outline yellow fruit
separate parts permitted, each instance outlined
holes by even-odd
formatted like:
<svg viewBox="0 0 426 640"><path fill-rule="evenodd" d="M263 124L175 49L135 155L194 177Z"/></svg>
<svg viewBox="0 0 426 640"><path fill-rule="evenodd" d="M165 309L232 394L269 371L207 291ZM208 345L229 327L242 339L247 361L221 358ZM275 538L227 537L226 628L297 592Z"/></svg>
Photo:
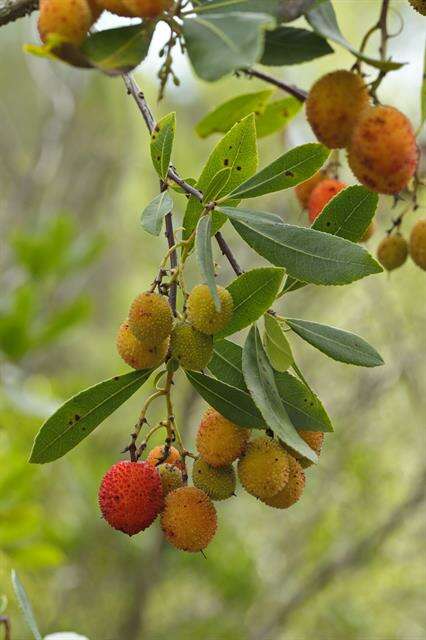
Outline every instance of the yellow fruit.
<svg viewBox="0 0 426 640"><path fill-rule="evenodd" d="M386 270L390 271L400 267L405 263L408 255L408 244L404 237L399 233L386 236L380 243L377 250L377 256L379 261Z"/></svg>
<svg viewBox="0 0 426 640"><path fill-rule="evenodd" d="M167 495L164 510L161 516L161 524L165 537L173 546L184 551L195 552L203 550L211 541L216 531L217 525L217 519L215 507L208 496L198 488L186 486L178 489Z"/></svg>
<svg viewBox="0 0 426 640"><path fill-rule="evenodd" d="M229 465L241 455L250 436L250 430L238 426L228 420L219 413L213 409L209 409L203 415L196 438L196 444L198 452L207 463L215 467L219 467Z"/></svg>
<svg viewBox="0 0 426 640"><path fill-rule="evenodd" d="M202 370L207 366L212 356L213 350L213 341L212 337L200 332L187 322L178 322L173 329L171 337L171 355L178 360L180 364L184 369L193 370Z"/></svg>
<svg viewBox="0 0 426 640"><path fill-rule="evenodd" d="M169 8L174 0L124 0L125 6L131 11L133 16L145 18L155 18Z"/></svg>
<svg viewBox="0 0 426 640"><path fill-rule="evenodd" d="M288 508L297 502L300 498L303 492L305 484L305 474L301 465L294 457L288 455L289 461L289 480L282 490L273 496L263 500L267 505L275 508L282 509Z"/></svg>
<svg viewBox="0 0 426 640"><path fill-rule="evenodd" d="M324 433L317 431L302 430L298 430L298 434L319 457L322 449L324 438ZM311 460L303 457L303 456L286 445L283 445L286 450L299 462L303 468L307 468L314 464Z"/></svg>
<svg viewBox="0 0 426 640"><path fill-rule="evenodd" d="M167 338L159 344L150 345L140 342L133 334L130 330L128 321L121 324L117 337L116 342L118 352L121 357L127 364L135 369L149 369L158 367L164 361L168 351L169 345L169 338Z"/></svg>
<svg viewBox="0 0 426 640"><path fill-rule="evenodd" d="M134 17L134 15L129 8L128 9L122 0L96 0L99 5L104 9L108 10L110 12L123 17Z"/></svg>
<svg viewBox="0 0 426 640"><path fill-rule="evenodd" d="M171 334L173 322L172 310L166 297L154 292L145 292L136 297L132 303L129 312L129 317L128 321L130 329L135 336L141 341L151 345L162 343Z"/></svg>
<svg viewBox="0 0 426 640"><path fill-rule="evenodd" d="M216 311L213 298L207 285L202 284L196 286L191 292L187 301L188 317L192 324L201 332L210 335L217 333L225 327L231 319L233 311L233 302L231 294L225 289L219 286L217 288L219 298L221 303L221 307L220 311Z"/></svg>
<svg viewBox="0 0 426 640"><path fill-rule="evenodd" d="M377 226L374 220L369 224L369 225L365 231L360 241L362 243L366 243L374 234L376 230Z"/></svg>
<svg viewBox="0 0 426 640"><path fill-rule="evenodd" d="M193 484L204 492L213 500L219 501L227 499L235 494L236 482L236 477L234 469L231 465L220 467L214 467L209 464L204 459L200 458L194 462L192 474Z"/></svg>
<svg viewBox="0 0 426 640"><path fill-rule="evenodd" d="M343 148L348 144L355 125L361 113L369 103L369 95L366 87L362 79L358 74L344 70L338 70L321 77L313 86L310 91L306 103L306 111L308 120L318 140L330 148Z"/></svg>
<svg viewBox="0 0 426 640"><path fill-rule="evenodd" d="M283 489L289 478L289 456L281 445L275 440L266 436L262 436L248 443L244 453L241 457L238 464L238 475L241 483L247 492L262 500L273 496Z"/></svg>
<svg viewBox="0 0 426 640"><path fill-rule="evenodd" d="M163 463L157 466L157 470L160 476L161 481L163 490L163 495L165 496L177 489L183 486L183 482L182 473L179 468L172 464Z"/></svg>
<svg viewBox="0 0 426 640"><path fill-rule="evenodd" d="M70 42L76 45L80 45L85 38L89 29L93 22L92 12L87 0L41 0L40 5L40 12L38 22L38 28L41 40L45 42L49 34L58 34Z"/></svg>
<svg viewBox="0 0 426 640"><path fill-rule="evenodd" d="M312 192L319 183L326 179L326 175L321 170L307 180L301 183L295 187L295 193L299 201L303 208L307 208L310 196Z"/></svg>
<svg viewBox="0 0 426 640"><path fill-rule="evenodd" d="M417 221L412 230L410 236L409 249L411 257L417 266L426 271L426 219L422 219Z"/></svg>
<svg viewBox="0 0 426 640"><path fill-rule="evenodd" d="M426 16L426 0L409 0L410 3L413 8L419 13L424 16Z"/></svg>
<svg viewBox="0 0 426 640"><path fill-rule="evenodd" d="M370 189L379 193L390 194L395 194L401 191L406 186L415 172L418 160L418 153L415 135L411 124L404 114L391 106L374 106L364 110L353 132L348 149L348 162L354 174L360 182Z"/></svg>

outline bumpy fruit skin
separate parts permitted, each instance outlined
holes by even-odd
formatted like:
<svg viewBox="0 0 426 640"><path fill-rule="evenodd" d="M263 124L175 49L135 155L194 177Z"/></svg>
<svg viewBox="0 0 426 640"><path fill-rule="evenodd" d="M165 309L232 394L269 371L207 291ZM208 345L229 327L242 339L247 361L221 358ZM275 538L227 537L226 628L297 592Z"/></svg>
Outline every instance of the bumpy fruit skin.
<svg viewBox="0 0 426 640"><path fill-rule="evenodd" d="M298 434L319 457L321 453L322 448L324 439L324 433L322 432L305 430L298 430ZM303 468L307 468L314 464L311 460L305 458L299 453L284 445L286 449L290 452L291 456L295 458L301 465Z"/></svg>
<svg viewBox="0 0 426 640"><path fill-rule="evenodd" d="M166 497L164 510L161 516L161 525L166 538L172 545L181 550L195 552L203 550L211 541L216 531L217 525L217 519L215 507L208 496L202 491L195 487L186 486L175 490Z"/></svg>
<svg viewBox="0 0 426 640"><path fill-rule="evenodd" d="M145 18L155 18L171 6L173 0L124 0L124 4L131 12L133 16Z"/></svg>
<svg viewBox="0 0 426 640"><path fill-rule="evenodd" d="M250 430L238 426L228 420L219 413L213 409L209 409L203 415L196 438L196 446L198 451L204 460L212 466L217 467L229 465L243 453L250 435Z"/></svg>
<svg viewBox="0 0 426 640"><path fill-rule="evenodd" d="M194 462L192 474L193 485L205 492L212 500L217 501L225 500L235 495L236 481L236 473L231 465L220 467L214 467L209 464L204 459L200 458Z"/></svg>
<svg viewBox="0 0 426 640"><path fill-rule="evenodd" d="M404 188L415 173L418 160L418 153L415 136L412 125L405 115L393 107L387 106L374 106L364 110L354 130L348 149L348 162L354 174L362 184L374 191L385 194L396 194Z"/></svg>
<svg viewBox="0 0 426 640"><path fill-rule="evenodd" d="M183 481L182 474L179 468L175 465L166 463L162 463L156 467L157 470L160 476L163 492L164 497L173 491L183 486Z"/></svg>
<svg viewBox="0 0 426 640"><path fill-rule="evenodd" d="M38 28L41 40L45 42L49 34L58 34L70 42L76 45L80 45L85 38L89 29L93 22L92 12L87 0L41 0L40 5L40 12L38 22Z"/></svg>
<svg viewBox="0 0 426 640"><path fill-rule="evenodd" d="M136 369L145 369L156 368L164 361L168 351L169 345L169 338L166 338L162 343L152 345L139 341L130 330L128 322L124 322L120 327L116 340L117 350L122 359L130 366Z"/></svg>
<svg viewBox="0 0 426 640"><path fill-rule="evenodd" d="M366 243L374 234L376 230L377 226L376 222L374 220L372 221L371 221L360 241L362 243Z"/></svg>
<svg viewBox="0 0 426 640"><path fill-rule="evenodd" d="M413 8L419 13L424 16L426 16L426 0L409 0L410 3Z"/></svg>
<svg viewBox="0 0 426 640"><path fill-rule="evenodd" d="M246 448L238 463L238 475L241 483L248 493L262 500L264 500L273 496L283 489L289 478L289 456L281 445L275 440L266 436L262 436L248 443Z"/></svg>
<svg viewBox="0 0 426 640"><path fill-rule="evenodd" d="M231 295L225 288L218 286L217 290L221 305L220 311L216 311L213 298L207 285L202 284L196 286L191 292L187 301L188 317L197 330L205 334L210 335L217 333L225 327L231 319L233 311L233 300Z"/></svg>
<svg viewBox="0 0 426 640"><path fill-rule="evenodd" d="M130 329L136 338L145 343L152 345L161 343L171 334L173 322L172 310L166 297L154 292L145 292L136 297L132 303L130 308L128 321Z"/></svg>
<svg viewBox="0 0 426 640"><path fill-rule="evenodd" d="M178 322L173 329L171 337L171 353L172 357L176 358L182 367L189 370L202 370L208 365L213 353L213 341L212 337L200 332L187 322Z"/></svg>
<svg viewBox="0 0 426 640"><path fill-rule="evenodd" d="M162 486L160 477L155 467L144 462L120 461L112 466L104 476L99 491L99 504L103 516L110 526L131 536L149 527L163 508L164 504Z"/></svg>
<svg viewBox="0 0 426 640"><path fill-rule="evenodd" d="M346 147L349 142L351 135L361 113L369 103L369 97L367 89L361 77L357 74L344 70L337 70L322 77L314 84L309 93L306 103L307 118L318 140L331 149Z"/></svg>
<svg viewBox="0 0 426 640"><path fill-rule="evenodd" d="M426 219L422 219L417 221L412 230L410 236L409 249L411 257L417 266L426 271Z"/></svg>
<svg viewBox="0 0 426 640"><path fill-rule="evenodd" d="M280 509L285 509L290 507L296 503L300 498L303 492L305 485L305 474L301 465L296 459L289 455L289 479L284 488L272 497L262 500L269 506Z"/></svg>
<svg viewBox="0 0 426 640"><path fill-rule="evenodd" d="M386 236L380 243L377 250L377 256L379 261L386 270L390 271L400 267L405 263L408 255L408 244L404 237L398 233L397 234Z"/></svg>
<svg viewBox="0 0 426 640"><path fill-rule="evenodd" d="M308 203L308 212L310 221L313 222L318 216L331 199L341 191L347 187L347 184L335 179L324 179L311 192Z"/></svg>
<svg viewBox="0 0 426 640"><path fill-rule="evenodd" d="M315 187L321 182L326 179L325 175L321 170L307 180L301 183L295 187L295 193L300 203L305 210L308 206L310 196Z"/></svg>
<svg viewBox="0 0 426 640"><path fill-rule="evenodd" d="M107 10L110 12L123 17L134 17L134 15L129 8L128 9L122 0L97 0L97 2L102 8Z"/></svg>
<svg viewBox="0 0 426 640"><path fill-rule="evenodd" d="M147 457L147 462L154 466L164 462L173 465L177 467L182 468L181 457L179 451L175 447L171 446L167 458L163 460L165 448L164 445L158 445L152 449L149 453Z"/></svg>

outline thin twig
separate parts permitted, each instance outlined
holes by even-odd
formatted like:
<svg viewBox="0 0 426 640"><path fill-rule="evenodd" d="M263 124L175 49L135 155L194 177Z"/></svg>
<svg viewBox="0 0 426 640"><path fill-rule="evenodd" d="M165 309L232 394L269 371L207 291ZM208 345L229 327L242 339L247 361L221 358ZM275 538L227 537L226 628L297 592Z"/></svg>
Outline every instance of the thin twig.
<svg viewBox="0 0 426 640"><path fill-rule="evenodd" d="M259 79L272 85L277 87L281 90L291 95L297 99L302 103L306 101L308 94L307 92L293 85L290 85L278 79L263 72L250 68L245 68L238 71L249 77L254 77Z"/></svg>
<svg viewBox="0 0 426 640"><path fill-rule="evenodd" d="M220 231L215 234L215 237L223 255L227 258L232 268L237 276L241 276L244 272L237 261L230 248Z"/></svg>
<svg viewBox="0 0 426 640"><path fill-rule="evenodd" d="M0 2L0 26L3 26L20 18L29 15L34 11L38 9L38 0L7 0L4 2Z"/></svg>
<svg viewBox="0 0 426 640"><path fill-rule="evenodd" d="M11 626L10 619L6 616L0 616L0 626L3 625L4 627L4 640L11 640Z"/></svg>

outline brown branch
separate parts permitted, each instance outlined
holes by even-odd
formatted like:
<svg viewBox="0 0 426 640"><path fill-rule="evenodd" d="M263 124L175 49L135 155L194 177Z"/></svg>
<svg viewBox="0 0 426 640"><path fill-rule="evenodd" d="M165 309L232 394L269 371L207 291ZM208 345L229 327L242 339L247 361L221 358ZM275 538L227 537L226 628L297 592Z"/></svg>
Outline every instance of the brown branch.
<svg viewBox="0 0 426 640"><path fill-rule="evenodd" d="M9 618L6 616L0 616L0 626L4 624L4 640L11 640L11 624Z"/></svg>
<svg viewBox="0 0 426 640"><path fill-rule="evenodd" d="M215 234L216 240L221 250L223 255L227 258L232 268L237 276L241 276L244 272L237 261L231 250L229 246L223 237L220 231Z"/></svg>
<svg viewBox="0 0 426 640"><path fill-rule="evenodd" d="M302 103L306 101L308 94L307 92L293 85L290 85L278 79L263 72L250 68L245 68L240 70L240 72L249 77L254 77L259 79L270 84L291 95L297 99Z"/></svg>
<svg viewBox="0 0 426 640"><path fill-rule="evenodd" d="M38 9L38 0L0 0L0 26L3 26L20 18L28 15Z"/></svg>

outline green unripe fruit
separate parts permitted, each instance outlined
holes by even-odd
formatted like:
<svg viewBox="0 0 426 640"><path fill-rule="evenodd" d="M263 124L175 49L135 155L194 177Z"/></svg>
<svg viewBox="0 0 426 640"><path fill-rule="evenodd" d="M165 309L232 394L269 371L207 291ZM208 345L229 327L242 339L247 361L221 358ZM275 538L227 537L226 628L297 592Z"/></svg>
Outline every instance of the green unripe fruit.
<svg viewBox="0 0 426 640"><path fill-rule="evenodd" d="M145 292L136 297L130 307L128 320L130 329L136 338L142 342L152 345L159 344L171 334L173 323L173 317L171 308L167 298L157 293L151 292Z"/></svg>
<svg viewBox="0 0 426 640"><path fill-rule="evenodd" d="M388 271L398 268L403 265L407 258L408 254L408 244L401 234L397 233L398 234L386 236L379 245L377 251L377 255L378 259L384 268Z"/></svg>
<svg viewBox="0 0 426 640"><path fill-rule="evenodd" d="M233 467L230 465L222 467L213 467L206 462L201 457L194 462L192 474L193 484L204 492L213 500L225 500L234 495L236 486L236 476Z"/></svg>
<svg viewBox="0 0 426 640"><path fill-rule="evenodd" d="M187 302L188 315L189 319L196 329L207 335L212 335L222 330L228 323L232 317L233 309L233 302L231 294L223 287L217 287L217 291L221 304L220 312L216 310L212 295L207 285L202 284L197 286L192 290Z"/></svg>
<svg viewBox="0 0 426 640"><path fill-rule="evenodd" d="M196 330L189 322L177 322L173 330L171 336L171 355L178 360L180 364L184 369L195 370L202 370L207 366L212 356L213 350L213 338Z"/></svg>
<svg viewBox="0 0 426 640"><path fill-rule="evenodd" d="M426 16L426 0L409 0L410 3L413 8L419 13L424 16Z"/></svg>
<svg viewBox="0 0 426 640"><path fill-rule="evenodd" d="M410 246L409 248L411 257L417 266L426 271L426 219L422 219L417 221L412 230L410 236Z"/></svg>
<svg viewBox="0 0 426 640"><path fill-rule="evenodd" d="M175 465L167 463L162 463L156 467L160 477L162 485L164 497L176 489L184 485L183 484L182 473L180 469L175 466Z"/></svg>

